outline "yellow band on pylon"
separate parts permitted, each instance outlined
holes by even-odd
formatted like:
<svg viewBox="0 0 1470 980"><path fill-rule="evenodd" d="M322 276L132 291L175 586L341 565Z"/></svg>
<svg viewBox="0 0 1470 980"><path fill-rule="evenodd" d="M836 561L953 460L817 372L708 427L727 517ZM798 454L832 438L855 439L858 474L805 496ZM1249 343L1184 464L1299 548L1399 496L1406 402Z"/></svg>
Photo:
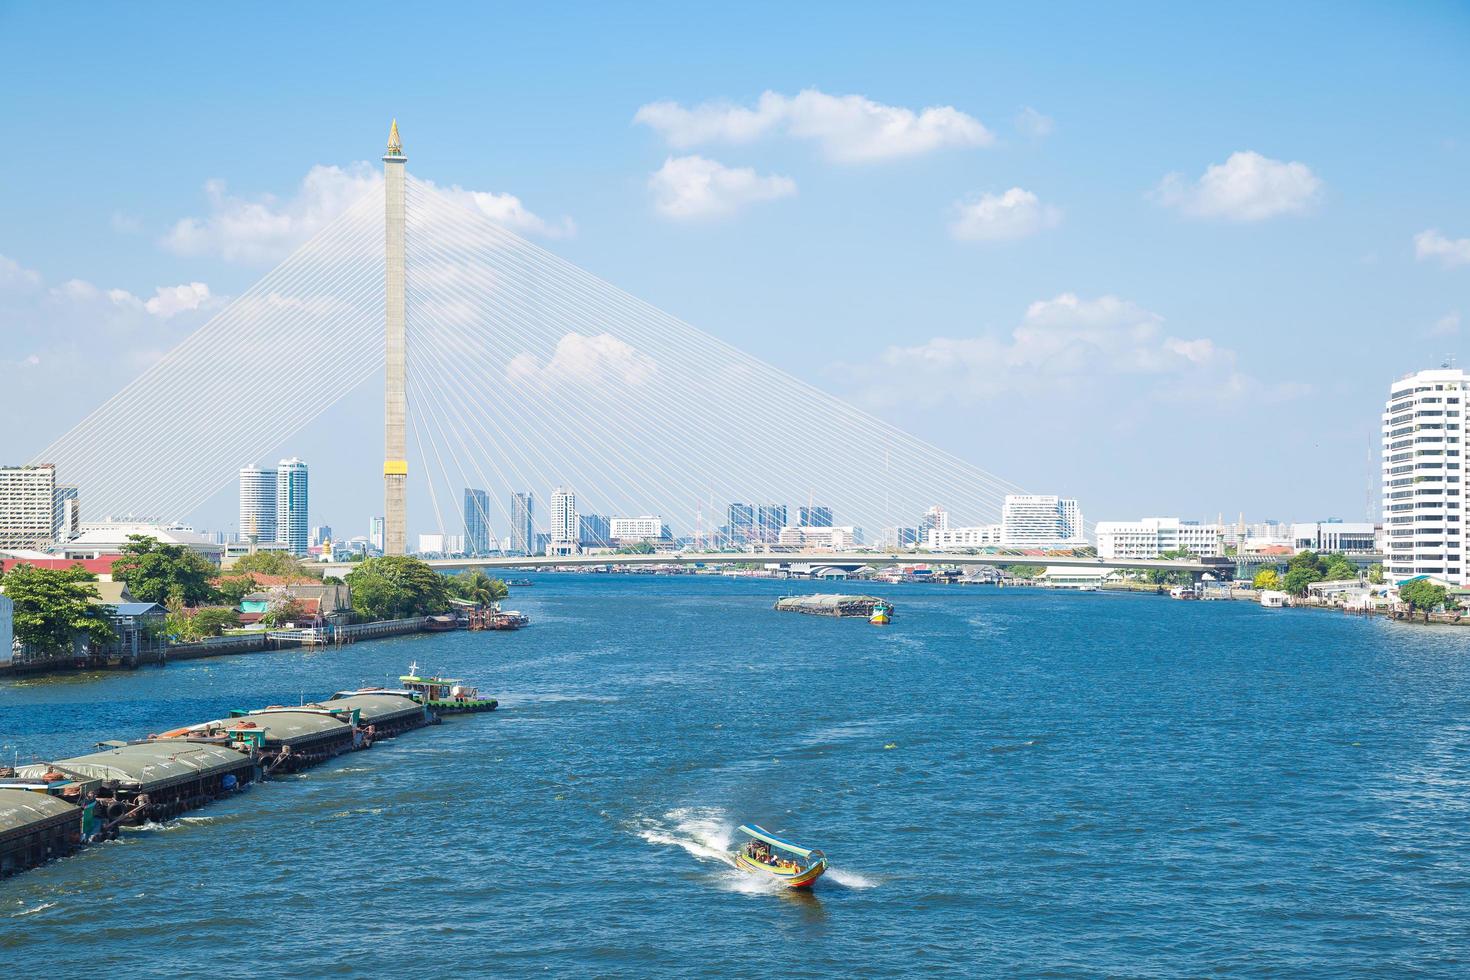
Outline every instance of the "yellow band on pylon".
<svg viewBox="0 0 1470 980"><path fill-rule="evenodd" d="M385 460L384 465L384 475L407 475L408 469L406 460Z"/></svg>

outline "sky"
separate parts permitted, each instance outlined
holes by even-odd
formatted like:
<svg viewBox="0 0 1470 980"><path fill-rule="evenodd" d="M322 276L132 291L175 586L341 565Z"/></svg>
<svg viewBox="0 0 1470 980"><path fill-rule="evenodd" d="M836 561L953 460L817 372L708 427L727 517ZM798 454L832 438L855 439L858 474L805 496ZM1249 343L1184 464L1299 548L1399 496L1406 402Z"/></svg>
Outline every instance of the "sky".
<svg viewBox="0 0 1470 980"><path fill-rule="evenodd" d="M5 152L0 162L0 461L29 460L236 297L370 184L391 118L398 118L414 175L466 193L514 231L664 310L1028 490L1078 497L1089 520L1171 516L1362 520L1376 504L1378 418L1391 380L1454 356L1470 323L1470 5L1334 3L1215 5L760 4L722 10L685 4L471 5L0 4ZM314 522L364 530L378 495L378 430L371 397L278 447L313 463ZM231 488L194 515L199 526L223 527L234 518ZM219 392L200 411L248 412L250 391Z"/></svg>

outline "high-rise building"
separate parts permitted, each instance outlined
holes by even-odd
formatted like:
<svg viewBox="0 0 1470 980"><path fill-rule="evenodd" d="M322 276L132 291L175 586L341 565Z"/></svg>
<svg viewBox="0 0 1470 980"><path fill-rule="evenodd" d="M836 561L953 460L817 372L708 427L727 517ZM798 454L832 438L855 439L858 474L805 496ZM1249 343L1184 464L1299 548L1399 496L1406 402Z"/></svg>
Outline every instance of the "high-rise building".
<svg viewBox="0 0 1470 980"><path fill-rule="evenodd" d="M488 555L492 550L488 515L489 509L489 494L483 489L465 488L464 493L463 509L465 554L472 557L480 557Z"/></svg>
<svg viewBox="0 0 1470 980"><path fill-rule="evenodd" d="M385 530L385 518L381 516L375 516L370 519L370 527L368 541L370 547L380 553L383 549Z"/></svg>
<svg viewBox="0 0 1470 980"><path fill-rule="evenodd" d="M325 525L311 527L310 541L311 547L321 547L332 539L333 536L332 527Z"/></svg>
<svg viewBox="0 0 1470 980"><path fill-rule="evenodd" d="M57 517L57 488L55 467L50 463L34 466L0 467L0 548L32 549L45 547L56 539L59 528Z"/></svg>
<svg viewBox="0 0 1470 980"><path fill-rule="evenodd" d="M781 529L786 526L787 508L785 504L763 504L758 507L756 518L755 539L764 544L772 544L778 541Z"/></svg>
<svg viewBox="0 0 1470 980"><path fill-rule="evenodd" d="M57 486L54 495L54 519L53 541L63 541L80 533L80 515L78 493L76 486Z"/></svg>
<svg viewBox="0 0 1470 980"><path fill-rule="evenodd" d="M552 493L551 503L550 554L571 554L577 551L579 528L576 510L575 494L571 491L559 486Z"/></svg>
<svg viewBox="0 0 1470 980"><path fill-rule="evenodd" d="M277 540L277 472L251 464L239 470L239 521L238 532L241 540L249 542L273 542Z"/></svg>
<svg viewBox="0 0 1470 980"><path fill-rule="evenodd" d="M742 545L748 543L753 539L755 532L754 508L751 504L731 502L728 507L727 533L729 544Z"/></svg>
<svg viewBox="0 0 1470 980"><path fill-rule="evenodd" d="M302 556L308 553L310 542L308 516L308 465L297 457L279 460L276 472L276 541L285 545L290 553L297 556Z"/></svg>
<svg viewBox="0 0 1470 980"><path fill-rule="evenodd" d="M1086 542L1081 510L1077 500L1050 495L1024 494L1010 494L1005 496L1002 511L1002 542L1008 546L1045 548L1081 544Z"/></svg>
<svg viewBox="0 0 1470 980"><path fill-rule="evenodd" d="M614 517L609 520L609 532L613 542L620 543L663 540L667 535L667 530L660 516L652 515L645 515L637 517Z"/></svg>
<svg viewBox="0 0 1470 980"><path fill-rule="evenodd" d="M532 492L512 493L511 500L511 521L510 550L516 555L529 555L534 553L536 540L533 520L534 500Z"/></svg>
<svg viewBox="0 0 1470 980"><path fill-rule="evenodd" d="M917 530L917 541L921 543L929 541L931 531L947 531L950 525L948 512L941 506L936 504L928 509L920 520Z"/></svg>
<svg viewBox="0 0 1470 980"><path fill-rule="evenodd" d="M800 526L828 528L832 527L832 508L825 506L801 506L799 510Z"/></svg>
<svg viewBox="0 0 1470 980"><path fill-rule="evenodd" d="M1386 546L1385 574L1394 583L1425 574L1459 585L1470 583L1470 564L1466 560L1467 485L1463 466L1465 458L1464 424L1466 399L1470 397L1470 372L1449 367L1419 371L1393 382L1382 419L1382 502Z"/></svg>
<svg viewBox="0 0 1470 980"><path fill-rule="evenodd" d="M578 538L580 547L584 549L609 547L611 543L610 518L604 515L587 514L578 516L579 531Z"/></svg>

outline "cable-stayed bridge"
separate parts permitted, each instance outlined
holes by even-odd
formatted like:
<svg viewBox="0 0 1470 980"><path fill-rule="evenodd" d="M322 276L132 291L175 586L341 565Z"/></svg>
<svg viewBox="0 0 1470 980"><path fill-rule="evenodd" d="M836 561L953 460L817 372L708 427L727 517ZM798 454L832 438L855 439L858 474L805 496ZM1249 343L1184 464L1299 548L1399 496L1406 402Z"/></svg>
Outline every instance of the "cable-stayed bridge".
<svg viewBox="0 0 1470 980"><path fill-rule="evenodd" d="M182 521L235 481L240 465L275 453L351 390L376 378L385 379L385 417L358 420L341 434L368 455L386 429L385 502L389 552L405 551L411 501L413 527L463 533L465 488L485 489L482 519L499 532L513 525L511 493L528 492L547 500L553 487L573 489L582 514L658 515L678 533L713 542L731 501L830 506L836 524L860 527L872 538L883 528L914 524L927 507L943 503L957 524L997 523L1003 496L1022 488L907 433L643 301L509 231L460 195L408 175L395 123L385 163L384 189L368 193L169 353L34 458L55 463L92 514L131 514ZM244 391L249 399L220 401L209 396Z"/></svg>

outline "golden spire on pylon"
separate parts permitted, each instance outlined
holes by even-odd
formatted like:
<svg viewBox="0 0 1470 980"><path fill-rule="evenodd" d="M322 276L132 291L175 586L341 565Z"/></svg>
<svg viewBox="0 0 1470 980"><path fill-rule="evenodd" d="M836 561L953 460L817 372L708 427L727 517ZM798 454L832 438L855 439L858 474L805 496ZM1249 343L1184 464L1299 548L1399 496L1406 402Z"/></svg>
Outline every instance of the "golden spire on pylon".
<svg viewBox="0 0 1470 980"><path fill-rule="evenodd" d="M391 156L402 156L402 146L395 118L392 123L387 148L387 154Z"/></svg>

